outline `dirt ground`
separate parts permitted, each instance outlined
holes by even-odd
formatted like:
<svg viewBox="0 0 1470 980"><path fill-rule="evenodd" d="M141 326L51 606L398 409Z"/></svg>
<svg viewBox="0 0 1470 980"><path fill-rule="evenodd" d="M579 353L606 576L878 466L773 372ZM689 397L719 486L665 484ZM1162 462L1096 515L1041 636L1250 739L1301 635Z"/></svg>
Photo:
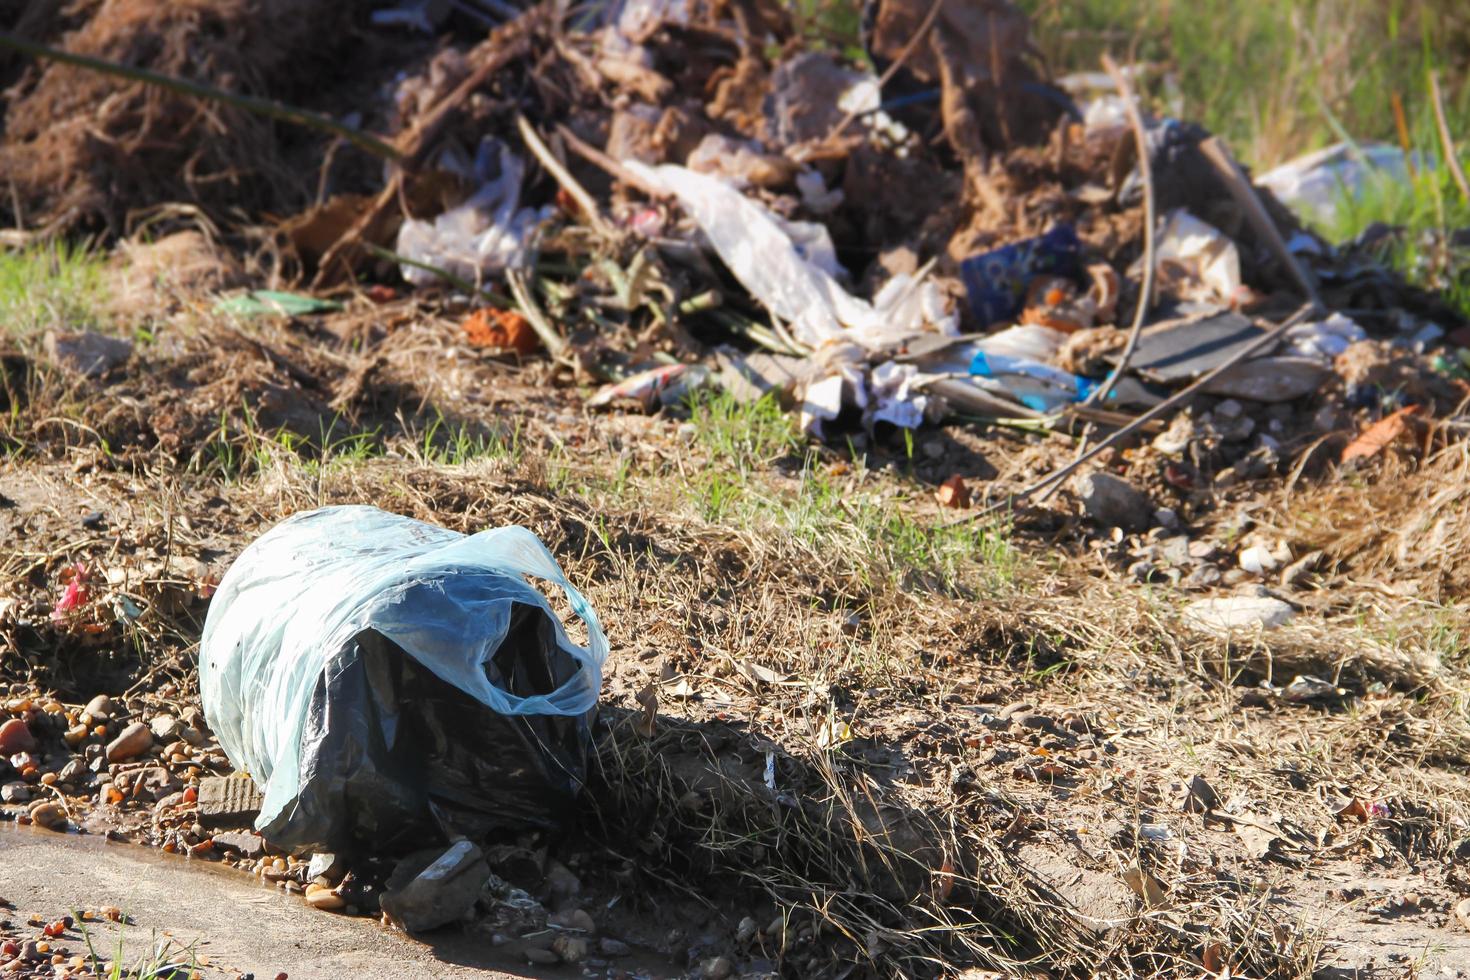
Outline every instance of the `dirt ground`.
<svg viewBox="0 0 1470 980"><path fill-rule="evenodd" d="M1136 553L1157 541L1109 533L1079 522L1068 494L1011 519L960 526L930 495L944 475L1017 484L1070 452L1066 439L958 426L858 452L759 437L761 421L706 412L588 413L576 387L546 384L544 363L487 357L466 345L456 321L405 301L383 307L357 297L340 314L242 319L210 314L206 296L171 287L150 299L149 337L98 377L84 380L35 342L7 354L11 413L2 465L4 672L11 712L72 711L107 693L138 720L198 707L194 658L211 585L246 544L288 514L325 504L367 503L464 531L518 523L538 533L599 611L612 643L598 734L600 763L573 832L531 845L574 870L600 932L662 962L669 976L709 969L808 976L993 970L1007 973L1302 976L1462 976L1470 967L1470 931L1454 910L1466 894L1465 673L1455 560L1465 451L1455 446L1419 463L1409 449L1361 473L1264 484L1196 520L1186 537L1226 552L1240 544L1239 506L1295 550L1343 549L1290 587L1271 580L1205 586L1138 580ZM72 826L159 846L182 843L144 796L109 804L95 779L66 789ZM1267 587L1298 611L1286 627L1219 638L1187 624L1185 600ZM171 761L185 786L225 763L207 744ZM49 615L78 567L90 590L79 616ZM712 506L711 488L730 478L751 507ZM1438 558L1419 556L1430 516L1441 530ZM658 714L646 724L638 694L653 685ZM69 756L45 753L39 770L59 771ZM137 281L121 258L117 281Z"/></svg>
<svg viewBox="0 0 1470 980"><path fill-rule="evenodd" d="M1127 415L1077 405L1064 420L960 413L907 430L839 414L822 440L804 434L789 398L623 398L593 409L600 386L652 365L697 375L722 347L810 354L710 254L678 205L579 141L680 162L717 135L763 179L745 191L773 216L821 216L861 292L931 256L936 299L961 309L967 257L1072 224L1094 289L1052 280L1020 310L1086 334L1066 371L1098 377L1151 292L1133 281L1145 211L1127 126L1089 131L1046 104L1021 14L997 0L989 20L953 13L899 81L937 98L908 105L909 142L850 129L828 97L814 117L766 112L781 77L846 78L831 51L811 59L783 4L697 3L700 19L641 26L621 61L539 5L489 34L461 10L411 42L368 20L369 5L102 1L16 14L16 35L293 104L392 137L396 170L321 130L63 65L38 66L6 50L0 248L0 794L0 969L21 979L106 973L80 953L80 923L112 936L116 919L172 931L206 976L367 974L396 957L432 975L656 977L1461 977L1470 975L1470 665L1465 656L1470 456L1463 437L1470 371L1454 359L1456 313L1382 270L1368 249L1322 249L1273 197L1256 223L1204 161L1198 127L1169 124L1156 203L1194 208L1239 246L1241 288L1210 300L1276 323L1301 302L1258 220L1308 248L1328 306L1351 310L1366 328L1311 392L1269 403L1206 394L1088 462L1087 473L1128 481L1141 519L1102 520L1078 482L995 509L1120 426ZM433 835L358 849L327 869L251 834L248 814L206 823L200 790L235 771L202 710L198 665L204 621L221 578L246 546L293 513L363 503L462 532L518 524L536 533L598 612L611 643L584 791L546 826L481 840L493 882L447 927L402 937L378 900L404 853L447 844ZM520 204L549 229L531 279L407 281L414 267L382 251L406 219L434 217L469 193L466 147L534 146L549 139ZM269 908L262 930L293 949L284 958L211 921L232 901ZM185 898L208 864L221 893L173 916L164 901L172 868ZM964 56L1004 29L1014 78ZM1177 268L1159 289L1187 307L1202 286ZM1258 614L1232 629L1217 617L1244 602ZM1390 434L1346 463L1362 431ZM137 895L118 892L136 862Z"/></svg>

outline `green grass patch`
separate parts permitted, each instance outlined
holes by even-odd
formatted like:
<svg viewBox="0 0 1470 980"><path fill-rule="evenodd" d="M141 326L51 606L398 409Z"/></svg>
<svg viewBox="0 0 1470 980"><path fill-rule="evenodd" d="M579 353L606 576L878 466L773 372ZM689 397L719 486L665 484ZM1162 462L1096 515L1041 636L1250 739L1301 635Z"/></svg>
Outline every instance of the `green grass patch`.
<svg viewBox="0 0 1470 980"><path fill-rule="evenodd" d="M0 328L7 337L25 337L49 328L76 329L94 325L98 317L97 311L105 295L104 263L102 257L88 245L57 240L17 250L0 252Z"/></svg>
<svg viewBox="0 0 1470 980"><path fill-rule="evenodd" d="M915 514L911 499L901 490L880 491L861 462L847 474L835 475L808 451L793 481L773 479L768 472L773 464L793 456L806 444L791 416L770 396L745 405L721 393L698 396L689 403L695 443L708 453L708 463L686 477L687 494L703 520L769 533L778 533L800 542L820 558L849 564L868 585L884 574L902 580L916 573L929 587L950 589L970 583L977 568L990 585L1012 580L1017 556L998 526L981 521L955 524L952 519L936 520Z"/></svg>
<svg viewBox="0 0 1470 980"><path fill-rule="evenodd" d="M1470 42L1470 7L1457 0L1180 0L1021 0L1021 6L1033 14L1037 41L1055 72L1098 70L1101 53L1163 68L1151 77L1149 89L1165 112L1200 122L1229 140L1239 156L1261 169L1337 140L1334 118L1356 139L1398 142L1392 99L1397 95L1411 117L1427 104L1426 71L1435 66L1444 68L1449 115L1457 134L1470 130L1470 93L1463 54Z"/></svg>

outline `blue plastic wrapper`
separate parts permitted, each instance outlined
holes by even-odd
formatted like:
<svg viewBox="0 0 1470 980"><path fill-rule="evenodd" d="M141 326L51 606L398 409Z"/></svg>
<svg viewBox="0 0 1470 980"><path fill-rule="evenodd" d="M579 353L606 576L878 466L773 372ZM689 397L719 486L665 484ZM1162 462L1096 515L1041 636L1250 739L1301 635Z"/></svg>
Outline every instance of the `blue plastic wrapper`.
<svg viewBox="0 0 1470 980"><path fill-rule="evenodd" d="M976 351L969 371L974 376L992 379L1004 384L1021 403L1037 411L1049 412L1064 404L1085 401L1097 388L1099 382L1063 371L1056 367L1027 359L985 352Z"/></svg>
<svg viewBox="0 0 1470 980"><path fill-rule="evenodd" d="M1039 237L1011 244L970 257L961 263L960 271L974 317L983 326L1011 320L1022 311L1028 286L1036 276L1045 275L1075 278L1080 274L1080 242L1072 225L1060 224Z"/></svg>

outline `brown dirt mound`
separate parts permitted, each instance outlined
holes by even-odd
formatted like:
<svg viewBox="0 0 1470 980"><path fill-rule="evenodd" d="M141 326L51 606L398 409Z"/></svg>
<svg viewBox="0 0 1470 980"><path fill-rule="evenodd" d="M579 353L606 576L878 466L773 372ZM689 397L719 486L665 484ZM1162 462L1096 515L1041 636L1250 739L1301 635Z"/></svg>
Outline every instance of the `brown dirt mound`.
<svg viewBox="0 0 1470 980"><path fill-rule="evenodd" d="M9 219L26 227L123 231L129 212L167 201L190 201L216 213L235 208L277 207L303 204L317 177L313 168L301 173L283 160L281 137L267 120L227 106L211 104L73 66L55 63L31 66L9 97L0 152L0 166L14 189ZM329 60L351 41L355 3L277 0L103 0L79 29L48 41L69 51L198 81L229 91L285 99L305 86L334 76Z"/></svg>

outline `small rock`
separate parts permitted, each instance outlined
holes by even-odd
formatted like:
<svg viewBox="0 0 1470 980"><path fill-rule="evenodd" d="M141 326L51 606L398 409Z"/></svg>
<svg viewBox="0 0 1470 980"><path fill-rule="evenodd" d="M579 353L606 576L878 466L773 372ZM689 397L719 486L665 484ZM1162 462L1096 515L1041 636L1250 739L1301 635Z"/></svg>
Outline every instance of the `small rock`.
<svg viewBox="0 0 1470 980"><path fill-rule="evenodd" d="M338 911L345 907L347 901L333 889L313 882L305 887L305 901L314 908L326 911Z"/></svg>
<svg viewBox="0 0 1470 980"><path fill-rule="evenodd" d="M474 906L485 883L489 880L490 872L480 849L468 840L460 840L445 850L422 851L407 857L395 868L380 902L383 911L410 932L429 930L459 919Z"/></svg>
<svg viewBox="0 0 1470 980"><path fill-rule="evenodd" d="M543 949L535 947L526 947L521 952L530 963L541 965L553 965L561 962L559 955L549 949Z"/></svg>
<svg viewBox="0 0 1470 980"><path fill-rule="evenodd" d="M559 862L550 860L543 876L553 898L559 900L574 897L581 893L581 882L572 872Z"/></svg>
<svg viewBox="0 0 1470 980"><path fill-rule="evenodd" d="M754 937L758 928L756 921L752 918L748 916L741 919L736 932L736 943L743 945L749 943Z"/></svg>
<svg viewBox="0 0 1470 980"><path fill-rule="evenodd" d="M37 746L36 740L23 720L16 718L5 721L0 727L0 756L7 757L18 753L33 751Z"/></svg>
<svg viewBox="0 0 1470 980"><path fill-rule="evenodd" d="M629 955L631 951L627 943L607 936L599 940L599 952L603 955L611 957L623 957Z"/></svg>
<svg viewBox="0 0 1470 980"><path fill-rule="evenodd" d="M1239 555L1239 564L1242 569L1254 575L1262 575L1278 567L1277 558L1270 550L1260 545L1256 545L1242 550Z"/></svg>
<svg viewBox="0 0 1470 980"><path fill-rule="evenodd" d="M199 821L206 827L246 826L252 823L259 812L263 798L249 777L239 775L226 777L209 777L202 780L199 787L198 800Z"/></svg>
<svg viewBox="0 0 1470 980"><path fill-rule="evenodd" d="M259 834L243 832L223 832L214 835L213 839L217 847L225 851L236 853L245 858L252 860L262 857L265 852L265 841Z"/></svg>
<svg viewBox="0 0 1470 980"><path fill-rule="evenodd" d="M140 722L134 722L126 727L107 747L106 754L107 760L112 763L128 761L146 752L153 745L153 737L148 727Z"/></svg>
<svg viewBox="0 0 1470 980"><path fill-rule="evenodd" d="M1190 603L1183 609L1183 618L1186 624L1203 631L1218 634L1227 634L1235 630L1271 629L1284 625L1293 617L1294 611L1288 603L1269 596L1232 596L1197 600Z"/></svg>
<svg viewBox="0 0 1470 980"><path fill-rule="evenodd" d="M578 963L585 959L589 951L589 944L587 939L575 936L563 935L556 938L553 942L551 948L562 962L570 964Z"/></svg>
<svg viewBox="0 0 1470 980"><path fill-rule="evenodd" d="M0 801L7 803L24 803L29 801L31 797L30 788L24 782L14 781L0 786Z"/></svg>
<svg viewBox="0 0 1470 980"><path fill-rule="evenodd" d="M166 743L176 738L182 727L181 722L173 716L164 714L154 717L149 724L153 738L159 742Z"/></svg>
<svg viewBox="0 0 1470 980"><path fill-rule="evenodd" d="M91 715L95 719L110 719L114 709L111 699L106 694L98 694L84 707L84 713Z"/></svg>
<svg viewBox="0 0 1470 980"><path fill-rule="evenodd" d="M46 352L53 362L66 371L88 378L96 378L121 365L130 358L133 348L131 341L90 331L82 332L61 332L51 331L46 334L44 341Z"/></svg>
<svg viewBox="0 0 1470 980"><path fill-rule="evenodd" d="M1074 485L1088 515L1103 527L1118 527L1130 532L1139 532L1147 529L1152 518L1154 507L1147 496L1126 481L1103 472L1094 472L1081 477Z"/></svg>
<svg viewBox="0 0 1470 980"><path fill-rule="evenodd" d="M72 757L60 771L58 779L63 783L74 783L85 781L90 774L85 759Z"/></svg>
<svg viewBox="0 0 1470 980"><path fill-rule="evenodd" d="M58 804L52 801L42 801L33 805L29 812L30 818L34 824L49 830L56 830L63 829L67 822L67 817L63 808Z"/></svg>
<svg viewBox="0 0 1470 980"><path fill-rule="evenodd" d="M591 934L596 932L596 925L589 913L582 909L574 909L569 911L551 914L547 920L549 925L565 929L575 930Z"/></svg>
<svg viewBox="0 0 1470 980"><path fill-rule="evenodd" d="M1466 929L1470 931L1470 898L1463 898L1454 907L1455 916Z"/></svg>
<svg viewBox="0 0 1470 980"><path fill-rule="evenodd" d="M734 972L733 964L728 957L718 956L706 960L701 964L700 975L705 980L727 980Z"/></svg>

